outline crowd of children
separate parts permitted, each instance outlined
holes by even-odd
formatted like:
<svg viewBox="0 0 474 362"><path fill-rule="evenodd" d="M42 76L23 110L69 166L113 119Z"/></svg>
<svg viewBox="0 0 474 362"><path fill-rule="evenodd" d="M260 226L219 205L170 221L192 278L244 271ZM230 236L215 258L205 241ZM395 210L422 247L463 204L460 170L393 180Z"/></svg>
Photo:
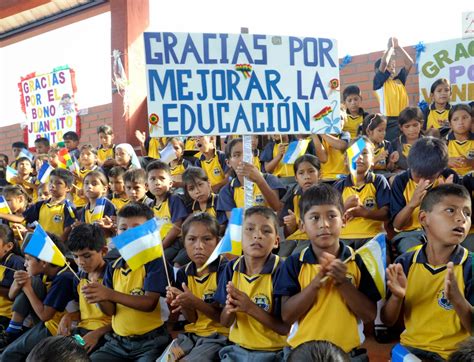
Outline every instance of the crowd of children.
<svg viewBox="0 0 474 362"><path fill-rule="evenodd" d="M353 84L343 90L343 122L341 134L312 135L306 153L290 165L283 161L289 142L307 138L302 135L253 136L252 162L244 162L243 139L237 136L219 140L214 136L155 139L137 130L136 137L141 147L141 158L130 144L115 144L111 126L98 127L99 147L82 143L74 131L64 134L64 144L52 145L44 137L35 141L35 154L28 156L26 143L16 142L12 144L13 162L0 154L0 169L16 169L14 177L2 172L2 194L9 211L2 207L0 231L0 345L2 361L24 361L36 345L50 343L52 335L77 336L92 361L140 360L153 361L167 354L188 361L269 361L292 360L324 349L342 354L341 360L368 361L367 353L362 347L364 325L393 326L402 318L405 328L399 340L414 355L437 361L446 360L471 333L474 234L471 229L474 153L473 112L468 104L449 105L450 85L447 79L438 79L431 88L432 103L426 110L408 106L404 84L411 66L409 55L401 51L406 64L397 74L392 55L399 43L392 37L387 51L377 64L374 82L385 115L364 113L360 89ZM159 223L164 255L133 271L112 244L111 238L155 218ZM202 269L224 234L232 209L245 207L244 179L252 181L252 207L246 208L242 228L242 256L224 255ZM386 302L357 250L379 233L387 233L388 258ZM26 236L39 224L77 268L77 277L67 268L48 263L23 252ZM346 150L361 137L366 145L356 160L354 175L349 173ZM187 324L173 341L166 321L177 321L180 314ZM170 144L175 158L167 164L160 159L160 152ZM46 163L52 167L47 181L40 173ZM328 341L314 347L310 341ZM72 160L69 164L64 162L65 153ZM67 344L69 340L55 339L59 343Z"/></svg>

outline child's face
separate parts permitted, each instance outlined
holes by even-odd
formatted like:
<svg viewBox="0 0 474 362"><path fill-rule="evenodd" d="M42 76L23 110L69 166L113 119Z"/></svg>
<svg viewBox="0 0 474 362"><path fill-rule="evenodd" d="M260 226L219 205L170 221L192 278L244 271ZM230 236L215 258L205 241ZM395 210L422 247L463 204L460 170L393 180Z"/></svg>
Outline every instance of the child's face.
<svg viewBox="0 0 474 362"><path fill-rule="evenodd" d="M96 271L99 267L103 265L104 262L103 257L105 254L106 249L105 246L102 250L98 251L92 250L88 248L83 249L75 251L72 251L73 256L76 263L80 269L87 273L91 273Z"/></svg>
<svg viewBox="0 0 474 362"><path fill-rule="evenodd" d="M212 140L210 136L199 136L195 138L196 142L196 143L197 150L198 148L200 152L206 152L213 148Z"/></svg>
<svg viewBox="0 0 474 362"><path fill-rule="evenodd" d="M299 186L302 188L303 192L307 190L310 187L318 183L319 177L319 172L316 167L314 167L311 163L307 162L302 162L298 167L296 174L296 180Z"/></svg>
<svg viewBox="0 0 474 362"><path fill-rule="evenodd" d="M180 159L182 156L184 151L181 143L177 140L172 140L171 143L175 152L177 159Z"/></svg>
<svg viewBox="0 0 474 362"><path fill-rule="evenodd" d="M271 253L273 249L278 247L279 239L278 233L272 220L268 219L264 216L259 214L254 214L244 219L244 229L242 246L244 255L254 258L265 258Z"/></svg>
<svg viewBox="0 0 474 362"><path fill-rule="evenodd" d="M464 110L459 110L455 112L454 112L451 118L450 122L451 128L455 134L461 134L463 135L468 133L471 131L472 119L471 115L467 112Z"/></svg>
<svg viewBox="0 0 474 362"><path fill-rule="evenodd" d="M17 158L19 155L22 149L22 148L17 147L13 147L12 150L12 152L14 156L14 158Z"/></svg>
<svg viewBox="0 0 474 362"><path fill-rule="evenodd" d="M15 213L21 210L25 207L25 197L22 195L15 195L7 194L6 196L5 194L5 199L12 213Z"/></svg>
<svg viewBox="0 0 474 362"><path fill-rule="evenodd" d="M125 185L125 191L128 199L133 202L138 202L142 200L145 196L147 189L144 183L138 182L126 182Z"/></svg>
<svg viewBox="0 0 474 362"><path fill-rule="evenodd" d="M418 139L421 131L421 122L415 119L414 119L407 122L400 127L401 131L406 138L410 140Z"/></svg>
<svg viewBox="0 0 474 362"><path fill-rule="evenodd" d="M102 132L100 132L99 135L99 139L101 144L104 148L108 148L112 146L114 137L113 135L109 135Z"/></svg>
<svg viewBox="0 0 474 362"><path fill-rule="evenodd" d="M122 217L118 217L117 222L117 234L119 235L127 230L138 226L143 224L147 221L146 217L140 216L136 216L132 217L128 217L126 218Z"/></svg>
<svg viewBox="0 0 474 362"><path fill-rule="evenodd" d="M419 183L422 180L427 180L429 181L429 185L427 189L431 188L436 180L440 177L441 174L440 173L436 173L431 176L432 177L424 178L422 177L417 174L416 171L412 170L411 171L411 177L415 183Z"/></svg>
<svg viewBox="0 0 474 362"><path fill-rule="evenodd" d="M171 188L173 182L169 173L165 170L159 170L155 169L148 172L147 180L147 184L148 188L153 195L160 197L166 194Z"/></svg>
<svg viewBox="0 0 474 362"><path fill-rule="evenodd" d="M13 247L13 243L9 242L5 243L4 240L0 239L0 261L1 259L2 261L6 254L7 254L11 251Z"/></svg>
<svg viewBox="0 0 474 362"><path fill-rule="evenodd" d="M194 182L188 185L186 185L186 189L191 199L192 199L198 202L203 203L207 201L211 192L211 186L209 181L206 181L199 179Z"/></svg>
<svg viewBox="0 0 474 362"><path fill-rule="evenodd" d="M65 139L64 142L65 145L69 152L70 151L76 149L78 147L79 141L75 141L70 139Z"/></svg>
<svg viewBox="0 0 474 362"><path fill-rule="evenodd" d="M359 111L362 99L359 95L355 94L351 94L345 99L344 103L349 113L353 114L357 114Z"/></svg>
<svg viewBox="0 0 474 362"><path fill-rule="evenodd" d="M340 232L344 224L343 222L341 213L335 205L314 205L304 215L302 227L307 234L313 246L321 250L331 249L338 245Z"/></svg>
<svg viewBox="0 0 474 362"><path fill-rule="evenodd" d="M392 58L388 64L387 65L387 69L391 74L393 77L396 73L396 61L394 57L392 57Z"/></svg>
<svg viewBox="0 0 474 362"><path fill-rule="evenodd" d="M38 189L38 199L41 200L48 200L51 196L49 189L47 184L42 184Z"/></svg>
<svg viewBox="0 0 474 362"><path fill-rule="evenodd" d="M0 167L6 167L8 163L5 157L0 157Z"/></svg>
<svg viewBox="0 0 474 362"><path fill-rule="evenodd" d="M61 198L65 197L68 192L70 191L70 187L67 186L64 180L57 176L52 175L54 176L50 176L49 183L49 191L52 197L58 199L56 198Z"/></svg>
<svg viewBox="0 0 474 362"><path fill-rule="evenodd" d="M361 174L365 174L373 165L374 164L373 159L373 151L372 147L368 146L363 150L356 161L356 167L357 173Z"/></svg>
<svg viewBox="0 0 474 362"><path fill-rule="evenodd" d="M83 150L80 154L79 159L80 165L85 168L89 168L93 167L96 163L96 156L92 151L88 150Z"/></svg>
<svg viewBox="0 0 474 362"><path fill-rule="evenodd" d="M371 130L367 129L367 134L370 140L376 144L380 143L385 139L387 124L386 122L381 122L375 129Z"/></svg>
<svg viewBox="0 0 474 362"><path fill-rule="evenodd" d="M442 83L444 84L439 84L435 89L434 93L432 95L432 100L437 104L443 105L447 104L450 100L451 93L451 89L449 85Z"/></svg>
<svg viewBox="0 0 474 362"><path fill-rule="evenodd" d="M124 188L124 181L122 176L118 176L116 177L109 177L109 186L112 192L116 194L120 194L124 193L125 189Z"/></svg>
<svg viewBox="0 0 474 362"><path fill-rule="evenodd" d="M207 261L214 250L218 242L217 236L212 234L208 227L204 224L200 222L193 222L190 226L187 234L184 240L184 245L187 253L190 259L199 267L200 267Z"/></svg>
<svg viewBox="0 0 474 362"><path fill-rule="evenodd" d="M26 270L30 276L34 276L40 274L44 272L43 264L44 263L39 260L33 257L28 254L25 254L24 263Z"/></svg>
<svg viewBox="0 0 474 362"><path fill-rule="evenodd" d="M288 135L273 134L272 137L275 142L280 143L278 142L282 141L282 143L288 143L289 140Z"/></svg>
<svg viewBox="0 0 474 362"><path fill-rule="evenodd" d="M239 143L234 144L230 152L230 158L226 160L229 167L230 167L235 171L239 165L240 164L242 163L243 159L243 146L242 142L237 142Z"/></svg>
<svg viewBox="0 0 474 362"><path fill-rule="evenodd" d="M26 160L20 161L17 165L18 174L21 176L29 176L32 172L32 166L30 162Z"/></svg>
<svg viewBox="0 0 474 362"><path fill-rule="evenodd" d="M258 136L254 136L256 135L252 136L252 141L251 139L252 145L252 149L257 149L258 147L258 140L259 142Z"/></svg>
<svg viewBox="0 0 474 362"><path fill-rule="evenodd" d="M123 167L128 168L129 165L131 161L131 157L126 151L121 148L117 148L115 152L115 159L118 165Z"/></svg>
<svg viewBox="0 0 474 362"><path fill-rule="evenodd" d="M95 200L105 195L107 190L106 186L102 184L101 180L97 177L91 176L85 178L83 185L84 194L88 200Z"/></svg>
<svg viewBox="0 0 474 362"><path fill-rule="evenodd" d="M459 245L464 240L471 226L471 200L452 195L442 197L441 201L434 205L432 211L421 211L419 216L420 222L424 229L427 236L428 242L432 242L441 243L445 246Z"/></svg>
<svg viewBox="0 0 474 362"><path fill-rule="evenodd" d="M58 167L59 160L58 155L57 153L51 153L49 154L48 155L48 162L51 166L55 168Z"/></svg>
<svg viewBox="0 0 474 362"><path fill-rule="evenodd" d="M39 143L35 143L36 152L39 154L44 154L48 153L50 147L45 145L44 143L40 142Z"/></svg>

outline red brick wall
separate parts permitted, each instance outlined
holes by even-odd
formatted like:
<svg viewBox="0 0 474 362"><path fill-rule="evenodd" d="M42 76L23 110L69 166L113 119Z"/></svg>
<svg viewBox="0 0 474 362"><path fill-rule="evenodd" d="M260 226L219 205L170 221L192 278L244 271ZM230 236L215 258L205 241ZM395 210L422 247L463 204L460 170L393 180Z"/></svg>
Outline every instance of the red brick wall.
<svg viewBox="0 0 474 362"><path fill-rule="evenodd" d="M97 127L104 124L112 125L112 104L108 104L88 108L87 113L80 116L81 120L81 143L91 143L98 146L99 142L96 132ZM11 144L16 141L23 141L23 131L18 124L0 127L0 153L6 153L11 159L13 156L11 150Z"/></svg>

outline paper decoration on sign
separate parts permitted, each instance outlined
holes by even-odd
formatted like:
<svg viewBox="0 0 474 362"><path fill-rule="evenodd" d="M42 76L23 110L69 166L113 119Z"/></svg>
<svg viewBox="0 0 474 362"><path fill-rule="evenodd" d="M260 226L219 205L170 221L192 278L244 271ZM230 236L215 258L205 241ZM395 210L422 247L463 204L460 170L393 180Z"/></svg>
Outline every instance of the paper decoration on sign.
<svg viewBox="0 0 474 362"><path fill-rule="evenodd" d="M113 69L112 80L116 90L118 94L122 96L123 100L124 116L128 111L129 107L129 103L128 86L129 84L127 76L123 66L121 58L122 54L118 49L114 49L112 53L113 63Z"/></svg>
<svg viewBox="0 0 474 362"><path fill-rule="evenodd" d="M470 11L472 12L463 12L462 15L462 37L463 39L472 38L474 37L474 12Z"/></svg>

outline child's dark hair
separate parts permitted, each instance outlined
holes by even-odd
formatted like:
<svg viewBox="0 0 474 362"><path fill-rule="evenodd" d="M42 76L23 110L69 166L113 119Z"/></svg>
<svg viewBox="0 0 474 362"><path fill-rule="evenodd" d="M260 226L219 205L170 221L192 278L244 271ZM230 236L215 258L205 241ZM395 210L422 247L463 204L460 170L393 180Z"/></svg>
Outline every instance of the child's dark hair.
<svg viewBox="0 0 474 362"><path fill-rule="evenodd" d="M303 194L300 200L301 219L303 219L305 214L314 206L325 205L333 205L337 207L341 214L341 217L344 213L344 209L342 197L341 193L331 186L324 183L320 183L307 189Z"/></svg>
<svg viewBox="0 0 474 362"><path fill-rule="evenodd" d="M471 107L469 105L465 104L456 104L450 108L448 115L448 119L450 123L455 112L463 110L464 111L468 113L471 117L473 116Z"/></svg>
<svg viewBox="0 0 474 362"><path fill-rule="evenodd" d="M12 143L12 148L23 148L27 149L28 147L26 143L19 141L15 142Z"/></svg>
<svg viewBox="0 0 474 362"><path fill-rule="evenodd" d="M383 123L387 123L387 120L385 116L379 113L375 113L377 114L370 114L365 117L362 124L362 133L363 135L367 135L367 131L372 131L376 129L379 125Z"/></svg>
<svg viewBox="0 0 474 362"><path fill-rule="evenodd" d="M0 154L0 158L3 158L8 165L9 159L8 155L1 153Z"/></svg>
<svg viewBox="0 0 474 362"><path fill-rule="evenodd" d="M343 101L344 101L351 95L356 95L360 97L361 97L361 91L359 87L355 85L351 85L347 87L346 87L343 92Z"/></svg>
<svg viewBox="0 0 474 362"><path fill-rule="evenodd" d="M423 178L430 178L446 169L448 165L448 150L445 142L437 138L431 137L425 137L417 140L410 149L407 160L408 166L412 172L416 173L417 176Z"/></svg>
<svg viewBox="0 0 474 362"><path fill-rule="evenodd" d="M106 135L113 135L113 130L111 126L107 125L103 125L98 127L97 128L97 134L104 133Z"/></svg>
<svg viewBox="0 0 474 362"><path fill-rule="evenodd" d="M86 351L76 340L75 337L59 336L50 336L40 341L31 351L26 359L27 362L87 362L91 360Z"/></svg>
<svg viewBox="0 0 474 362"><path fill-rule="evenodd" d="M50 174L50 177L53 176L57 177L63 180L68 188L72 187L74 181L74 177L72 173L68 170L59 168L55 168Z"/></svg>
<svg viewBox="0 0 474 362"><path fill-rule="evenodd" d="M438 86L443 84L449 86L451 89L451 85L448 79L444 78L439 78L441 79L437 79L431 86L430 90L430 94L434 94L435 91Z"/></svg>
<svg viewBox="0 0 474 362"><path fill-rule="evenodd" d="M232 156L232 151L235 145L239 143L243 143L243 139L241 138L235 138L231 140L228 142L225 148L225 152L226 158L230 160Z"/></svg>
<svg viewBox="0 0 474 362"><path fill-rule="evenodd" d="M398 120L399 126L402 126L410 121L415 120L421 123L424 121L423 114L419 108L417 107L406 107L406 108L402 110L399 116Z"/></svg>
<svg viewBox="0 0 474 362"><path fill-rule="evenodd" d="M193 184L196 184L197 180L207 181L209 180L207 175L203 169L197 167L191 166L186 169L182 175L182 182L183 182L185 186Z"/></svg>
<svg viewBox="0 0 474 362"><path fill-rule="evenodd" d="M4 244L8 243L12 242L11 243L15 244L14 238L14 234L12 230L8 225L4 224L0 224L0 240L3 241Z"/></svg>
<svg viewBox="0 0 474 362"><path fill-rule="evenodd" d="M420 206L420 210L431 212L434 206L442 201L445 197L449 196L453 196L461 198L468 200L470 205L471 196L468 191L464 186L456 184L450 183L452 184L444 184L431 188L426 194L422 201Z"/></svg>
<svg viewBox="0 0 474 362"><path fill-rule="evenodd" d="M119 166L115 166L111 168L108 174L109 178L112 177L119 177L124 175L127 170L123 167Z"/></svg>
<svg viewBox="0 0 474 362"><path fill-rule="evenodd" d="M310 154L305 154L305 155L298 157L295 162L293 166L294 170L295 175L296 174L300 165L305 162L309 163L313 166L318 170L319 173L320 169L320 163L319 159L315 156Z"/></svg>
<svg viewBox="0 0 474 362"><path fill-rule="evenodd" d="M18 168L18 164L24 161L25 161L29 162L32 167L33 167L33 162L27 157L21 157L19 158L15 161L16 168L17 166Z"/></svg>
<svg viewBox="0 0 474 362"><path fill-rule="evenodd" d="M81 145L79 149L80 153L80 154L84 151L89 151L93 153L95 155L97 155L97 150L92 144L88 143Z"/></svg>
<svg viewBox="0 0 474 362"><path fill-rule="evenodd" d="M288 357L287 362L313 361L324 362L328 361L333 362L349 362L349 357L341 348L334 344L328 341L309 341L300 345L293 350L291 352Z"/></svg>
<svg viewBox="0 0 474 362"><path fill-rule="evenodd" d="M274 226L275 230L275 231L278 235L279 225L279 223L278 218L274 210L268 207L264 206L254 206L245 210L244 219L244 220L255 214L260 215L270 220Z"/></svg>
<svg viewBox="0 0 474 362"><path fill-rule="evenodd" d="M73 228L67 240L66 244L69 250L73 252L82 250L87 249L99 251L106 245L106 241L104 233L101 227L95 224L89 224L85 223L77 226Z"/></svg>
<svg viewBox="0 0 474 362"><path fill-rule="evenodd" d="M158 160L154 160L156 161L153 161L147 165L146 170L147 176L149 172L153 170L161 170L166 171L169 175L170 171L170 166L166 163L162 161Z"/></svg>
<svg viewBox="0 0 474 362"><path fill-rule="evenodd" d="M154 214L151 208L142 203L130 202L122 207L119 211L117 217L120 218L145 217L148 221L154 217Z"/></svg>
<svg viewBox="0 0 474 362"><path fill-rule="evenodd" d="M25 206L31 201L30 197L24 188L20 185L8 185L3 188L3 195L6 196L10 195L13 196L24 196L26 205Z"/></svg>
<svg viewBox="0 0 474 362"><path fill-rule="evenodd" d="M34 144L41 144L45 146L45 147L49 147L50 146L50 142L48 138L44 137L39 137L41 138L37 138L34 142Z"/></svg>
<svg viewBox="0 0 474 362"><path fill-rule="evenodd" d="M182 236L184 241L187 235L192 224L196 223L200 223L207 227L207 228L216 239L219 240L219 224L216 218L205 212L202 212L190 215L183 223L181 228L182 230Z"/></svg>
<svg viewBox="0 0 474 362"><path fill-rule="evenodd" d="M123 176L124 182L125 183L129 182L136 183L146 184L147 178L145 170L141 169L130 169L125 172Z"/></svg>
<svg viewBox="0 0 474 362"><path fill-rule="evenodd" d="M79 137L77 133L73 131L68 131L63 135L63 139L65 140L69 140L78 142L79 141Z"/></svg>
<svg viewBox="0 0 474 362"><path fill-rule="evenodd" d="M103 186L108 186L108 180L106 176L101 172L96 170L94 170L90 172L84 177L84 182L87 178L94 177L98 179L99 179Z"/></svg>
<svg viewBox="0 0 474 362"><path fill-rule="evenodd" d="M458 345L456 351L450 354L447 361L450 362L459 362L474 361L474 337L470 337Z"/></svg>

